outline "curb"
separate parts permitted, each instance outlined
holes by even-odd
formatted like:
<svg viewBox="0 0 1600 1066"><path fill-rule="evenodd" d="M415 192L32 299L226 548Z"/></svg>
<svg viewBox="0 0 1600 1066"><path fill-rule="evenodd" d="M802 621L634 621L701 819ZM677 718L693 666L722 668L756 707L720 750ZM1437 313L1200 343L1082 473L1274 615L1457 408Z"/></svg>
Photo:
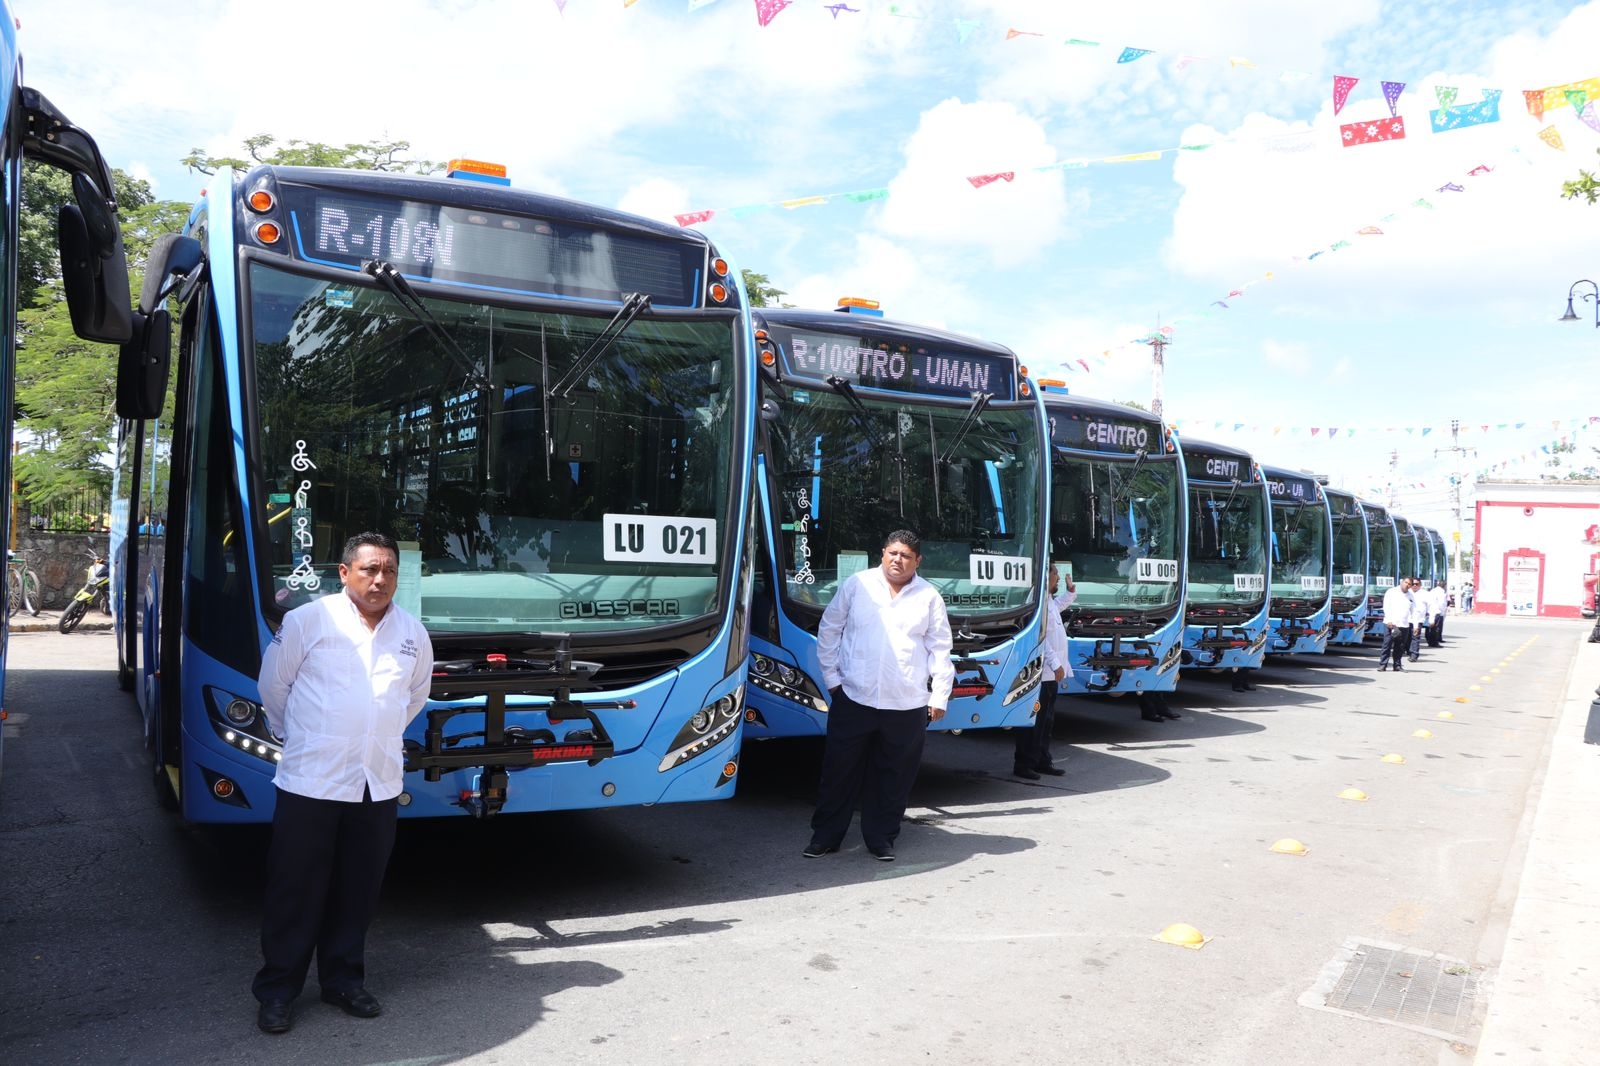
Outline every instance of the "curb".
<svg viewBox="0 0 1600 1066"><path fill-rule="evenodd" d="M7 629L10 634L48 632L54 633L58 631L61 611L45 610L35 617L21 611L9 618ZM74 632L109 631L113 629L113 618L96 610L91 610L74 630Z"/></svg>
<svg viewBox="0 0 1600 1066"><path fill-rule="evenodd" d="M1571 1063L1600 1061L1600 1001L1587 968L1593 963L1593 930L1600 921L1600 859L1593 847L1593 831L1600 814L1600 747L1584 744L1585 730L1600 674L1600 644L1589 644L1585 630L1568 676L1566 690L1532 820L1531 830L1474 1063Z"/></svg>

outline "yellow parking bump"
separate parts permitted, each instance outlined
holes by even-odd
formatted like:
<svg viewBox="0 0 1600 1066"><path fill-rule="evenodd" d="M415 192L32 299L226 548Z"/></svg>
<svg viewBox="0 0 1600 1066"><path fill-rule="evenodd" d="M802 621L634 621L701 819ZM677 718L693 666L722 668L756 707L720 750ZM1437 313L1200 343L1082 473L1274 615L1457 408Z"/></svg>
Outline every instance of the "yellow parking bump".
<svg viewBox="0 0 1600 1066"><path fill-rule="evenodd" d="M1194 926L1184 923L1175 923L1167 927L1150 939L1160 942L1195 950L1202 948L1211 938L1206 937Z"/></svg>
<svg viewBox="0 0 1600 1066"><path fill-rule="evenodd" d="M1275 853L1304 856L1308 850L1302 842L1294 838L1282 838L1273 843L1269 850Z"/></svg>
<svg viewBox="0 0 1600 1066"><path fill-rule="evenodd" d="M1345 789L1338 794L1337 798L1350 801L1363 802L1367 801L1369 797L1365 792L1357 788L1352 788Z"/></svg>

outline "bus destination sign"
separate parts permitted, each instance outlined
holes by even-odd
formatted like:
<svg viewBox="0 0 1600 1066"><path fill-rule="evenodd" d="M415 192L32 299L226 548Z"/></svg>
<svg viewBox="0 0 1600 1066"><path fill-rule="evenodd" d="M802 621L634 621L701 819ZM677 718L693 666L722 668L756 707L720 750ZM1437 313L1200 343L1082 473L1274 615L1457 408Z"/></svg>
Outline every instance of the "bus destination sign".
<svg viewBox="0 0 1600 1066"><path fill-rule="evenodd" d="M1291 503L1319 503L1320 497L1318 482L1309 477L1299 477L1275 473L1264 475L1269 495L1274 504Z"/></svg>
<svg viewBox="0 0 1600 1066"><path fill-rule="evenodd" d="M1164 453L1164 442L1159 422L1109 416L1095 412L1048 409L1050 435L1053 445L1078 449L1131 454L1143 451L1152 455Z"/></svg>
<svg viewBox="0 0 1600 1066"><path fill-rule="evenodd" d="M1012 361L1005 356L960 349L942 349L853 334L813 333L784 328L770 330L785 352L793 373L823 380L833 375L858 386L892 391L963 397L982 392L1006 400L1015 399L1015 379Z"/></svg>
<svg viewBox="0 0 1600 1066"><path fill-rule="evenodd" d="M657 306L695 307L700 299L698 280L704 269L704 247L692 243L610 231L591 224L521 217L458 206L374 196L325 193L297 186L285 186L285 199L291 208L295 253L306 260L359 269L367 260L387 261L408 277L530 294L613 301L635 292L648 294Z"/></svg>
<svg viewBox="0 0 1600 1066"><path fill-rule="evenodd" d="M1253 480L1252 465L1247 458L1237 455L1213 452L1185 445L1183 450L1187 475L1190 480L1199 480L1248 483Z"/></svg>

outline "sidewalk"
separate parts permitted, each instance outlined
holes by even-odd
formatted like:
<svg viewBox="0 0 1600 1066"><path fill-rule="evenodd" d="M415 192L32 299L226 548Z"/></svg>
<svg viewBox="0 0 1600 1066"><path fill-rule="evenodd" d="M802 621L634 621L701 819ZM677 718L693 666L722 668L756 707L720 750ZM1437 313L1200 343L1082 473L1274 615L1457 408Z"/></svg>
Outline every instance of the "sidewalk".
<svg viewBox="0 0 1600 1066"><path fill-rule="evenodd" d="M37 617L20 610L10 617L8 626L10 633L55 632L58 628L62 611L43 610ZM111 616L92 608L74 629L74 634L79 632L111 630L113 624Z"/></svg>
<svg viewBox="0 0 1600 1066"><path fill-rule="evenodd" d="M1493 968L1488 1008L1475 1059L1477 1065L1539 1063L1569 1065L1600 1062L1600 851L1595 847L1600 828L1600 747L1582 742L1600 674L1600 643L1587 643L1588 624L1575 638L1579 643L1528 833L1527 854L1516 889L1501 959L1480 959Z"/></svg>

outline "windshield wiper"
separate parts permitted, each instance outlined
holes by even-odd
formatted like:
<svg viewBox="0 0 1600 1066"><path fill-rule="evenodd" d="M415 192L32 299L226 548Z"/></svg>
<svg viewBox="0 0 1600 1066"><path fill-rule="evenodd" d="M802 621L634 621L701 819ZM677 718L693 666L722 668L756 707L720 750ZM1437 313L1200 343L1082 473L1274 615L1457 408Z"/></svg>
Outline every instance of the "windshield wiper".
<svg viewBox="0 0 1600 1066"><path fill-rule="evenodd" d="M1132 468L1123 479L1121 489L1113 497L1113 509L1131 496L1133 480L1136 476L1148 457L1148 449L1139 449L1136 453L1136 459Z"/></svg>
<svg viewBox="0 0 1600 1066"><path fill-rule="evenodd" d="M884 438L872 418L870 412L849 381L837 375L831 375L823 380L830 388L845 400L852 410L859 426L867 435L875 446L882 447L888 443Z"/></svg>
<svg viewBox="0 0 1600 1066"><path fill-rule="evenodd" d="M948 463L953 457L964 439L979 422L982 413L992 398L993 393L975 392L972 396L972 401L962 421L957 427L951 441L939 459L940 464Z"/></svg>
<svg viewBox="0 0 1600 1066"><path fill-rule="evenodd" d="M649 305L651 297L645 293L630 293L625 295L622 306L589 346L574 362L572 366L550 391L552 395L566 399L574 386L613 345Z"/></svg>
<svg viewBox="0 0 1600 1066"><path fill-rule="evenodd" d="M452 360L468 382L481 391L491 391L492 384L450 334L429 310L407 280L392 263L380 259L363 262L362 271L371 277L383 288L415 319L422 324L432 339Z"/></svg>

